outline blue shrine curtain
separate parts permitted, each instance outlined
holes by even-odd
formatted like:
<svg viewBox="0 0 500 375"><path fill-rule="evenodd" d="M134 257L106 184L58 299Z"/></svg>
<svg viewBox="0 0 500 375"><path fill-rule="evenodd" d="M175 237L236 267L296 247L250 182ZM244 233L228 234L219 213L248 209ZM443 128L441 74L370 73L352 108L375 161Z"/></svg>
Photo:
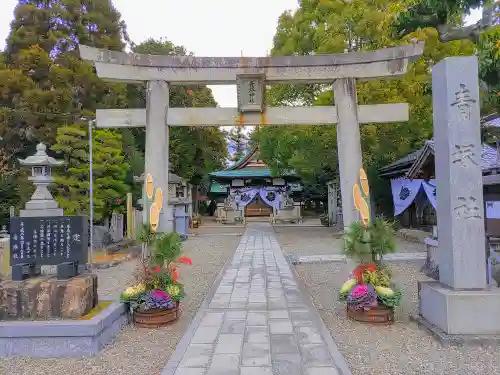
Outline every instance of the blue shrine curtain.
<svg viewBox="0 0 500 375"><path fill-rule="evenodd" d="M403 212L410 206L417 196L422 186L423 179L416 179L412 180L405 178L391 180L391 185L395 212L394 215L397 216Z"/></svg>

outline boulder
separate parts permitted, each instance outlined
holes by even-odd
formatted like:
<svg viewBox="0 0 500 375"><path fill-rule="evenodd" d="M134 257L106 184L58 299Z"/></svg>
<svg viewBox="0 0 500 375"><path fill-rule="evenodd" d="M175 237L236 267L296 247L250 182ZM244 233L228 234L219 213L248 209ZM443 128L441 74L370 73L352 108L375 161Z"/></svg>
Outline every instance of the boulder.
<svg viewBox="0 0 500 375"><path fill-rule="evenodd" d="M27 319L32 320L67 319L76 319L86 314L97 305L98 300L97 287L97 274L83 274L67 280L59 280L53 276L43 276L20 281L5 281L0 283L0 319L5 320Z"/></svg>

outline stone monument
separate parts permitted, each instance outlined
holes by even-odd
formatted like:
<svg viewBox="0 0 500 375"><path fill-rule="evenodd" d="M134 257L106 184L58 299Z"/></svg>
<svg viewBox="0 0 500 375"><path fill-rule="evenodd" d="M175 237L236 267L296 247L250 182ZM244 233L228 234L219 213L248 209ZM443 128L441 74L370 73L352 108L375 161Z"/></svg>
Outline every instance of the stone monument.
<svg viewBox="0 0 500 375"><path fill-rule="evenodd" d="M485 237L482 182L482 175L480 166L481 150L479 100L478 69L477 57L448 57L432 68L432 82L434 117L435 165L437 188L437 222L439 229L439 237L437 257L439 261L439 281L419 282L420 315L419 320L441 338L453 336L458 340L467 340L473 335L483 335L500 334L500 289L487 289Z"/></svg>
<svg viewBox="0 0 500 375"><path fill-rule="evenodd" d="M84 216L63 216L63 212L48 190L48 186L52 181L51 168L64 164L47 155L45 144L39 143L36 154L18 161L24 166L30 166L32 170L31 180L37 188L19 217L12 217L10 224L10 261L12 280L6 280L0 283L0 319L6 320L27 319L79 318L97 305L97 276L93 274L80 274L88 260L88 218ZM57 278L53 275L41 276L41 266L57 266Z"/></svg>
<svg viewBox="0 0 500 375"><path fill-rule="evenodd" d="M20 211L20 217L47 216L63 216L63 210L58 207L58 203L54 200L48 188L49 184L53 182L51 171L53 167L58 167L63 165L64 161L59 161L47 155L46 150L46 146L42 143L37 144L35 155L30 156L25 159L18 159L21 165L31 167L32 171L32 176L28 179L34 183L36 189L31 198L25 205L25 209Z"/></svg>

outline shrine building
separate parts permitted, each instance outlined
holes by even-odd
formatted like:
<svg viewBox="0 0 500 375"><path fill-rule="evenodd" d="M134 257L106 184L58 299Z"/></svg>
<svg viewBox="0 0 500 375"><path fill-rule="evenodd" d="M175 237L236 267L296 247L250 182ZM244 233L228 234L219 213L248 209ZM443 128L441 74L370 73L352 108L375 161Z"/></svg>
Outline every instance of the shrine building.
<svg viewBox="0 0 500 375"><path fill-rule="evenodd" d="M273 212L273 205L278 205L278 194L285 194L295 201L301 200L303 187L299 177L293 172L288 172L286 175L278 177L272 175L270 168L260 159L258 146L255 146L238 161L225 170L216 171L209 174L210 180L210 197L218 203L224 202L231 195L243 198L237 202L239 207L244 207L244 213L245 217L265 216L269 217Z"/></svg>
<svg viewBox="0 0 500 375"><path fill-rule="evenodd" d="M388 165L383 167L379 171L379 175L390 180L394 207L393 215L403 227L430 231L432 227L437 225L436 212L437 197L436 192L434 156L435 152L435 144L433 138L425 143L423 147ZM461 155L464 162L474 159L479 160L483 175L483 189L485 213L486 234L500 236L500 156L499 147L483 143L480 155L476 156L474 151L463 149Z"/></svg>

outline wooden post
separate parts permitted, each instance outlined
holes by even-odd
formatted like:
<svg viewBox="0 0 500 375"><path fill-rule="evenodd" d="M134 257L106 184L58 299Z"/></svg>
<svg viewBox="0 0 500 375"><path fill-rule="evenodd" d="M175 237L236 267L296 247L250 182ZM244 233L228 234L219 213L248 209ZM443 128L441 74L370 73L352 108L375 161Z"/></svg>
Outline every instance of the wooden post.
<svg viewBox="0 0 500 375"><path fill-rule="evenodd" d="M134 226L133 219L133 215L134 215L132 203L132 193L127 193L127 238L129 239L133 239L133 224Z"/></svg>

